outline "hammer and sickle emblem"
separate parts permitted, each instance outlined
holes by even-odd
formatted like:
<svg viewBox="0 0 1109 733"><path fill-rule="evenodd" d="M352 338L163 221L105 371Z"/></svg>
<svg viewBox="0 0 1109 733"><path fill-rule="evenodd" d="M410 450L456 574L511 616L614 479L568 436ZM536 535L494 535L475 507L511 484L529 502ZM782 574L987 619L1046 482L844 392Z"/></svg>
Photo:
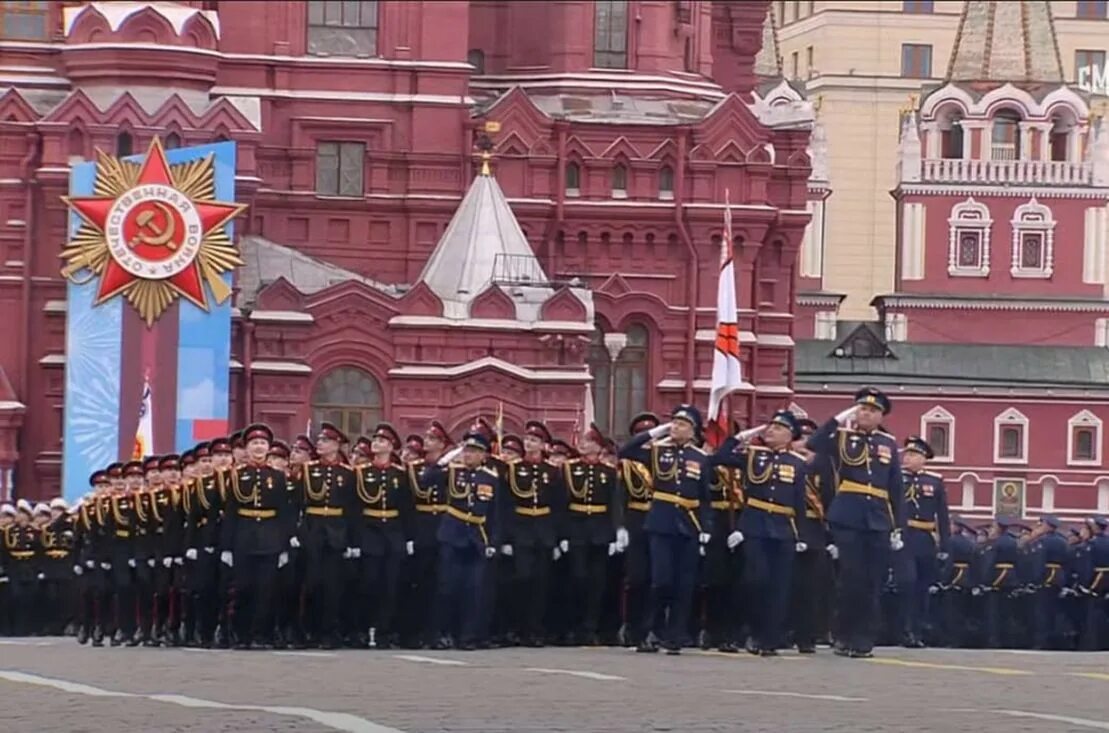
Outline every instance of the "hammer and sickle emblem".
<svg viewBox="0 0 1109 733"><path fill-rule="evenodd" d="M157 247L164 246L175 251L178 245L173 240L175 232L176 223L169 208L163 203L155 201L151 205L161 213L162 224L156 221L154 211L148 209L139 213L136 217L137 232L131 241L131 246L134 247L140 244Z"/></svg>

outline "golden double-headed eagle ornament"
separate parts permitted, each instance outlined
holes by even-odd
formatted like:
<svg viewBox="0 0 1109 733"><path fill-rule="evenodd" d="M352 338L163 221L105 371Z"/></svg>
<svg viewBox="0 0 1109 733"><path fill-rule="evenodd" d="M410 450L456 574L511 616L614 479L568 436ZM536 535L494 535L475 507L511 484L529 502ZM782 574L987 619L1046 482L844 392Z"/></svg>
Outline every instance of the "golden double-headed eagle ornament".
<svg viewBox="0 0 1109 733"><path fill-rule="evenodd" d="M95 305L121 295L129 301L149 327L181 296L206 311L209 307L209 289L216 303L224 303L232 294L222 275L243 263L226 230L227 223L246 208L244 204L215 201L215 155L180 164L169 165L161 141L155 137L142 164L115 158L98 149L93 197L62 197L69 208L81 218L80 226L60 256L66 262L61 275L80 285L99 278Z"/></svg>

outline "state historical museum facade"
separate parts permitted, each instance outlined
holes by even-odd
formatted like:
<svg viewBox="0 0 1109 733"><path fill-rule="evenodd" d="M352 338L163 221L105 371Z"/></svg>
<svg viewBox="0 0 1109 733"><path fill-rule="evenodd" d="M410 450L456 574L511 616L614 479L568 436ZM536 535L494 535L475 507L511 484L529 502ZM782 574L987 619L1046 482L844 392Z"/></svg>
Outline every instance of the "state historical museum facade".
<svg viewBox="0 0 1109 733"><path fill-rule="evenodd" d="M230 420L264 420L285 436L302 431L309 420L334 419L356 434L383 418L410 432L436 417L455 430L502 407L508 431L532 417L546 418L555 433L566 434L590 412L618 438L639 409L667 410L678 401L707 401L725 192L732 202L746 385L730 404L736 418L762 417L792 396L794 265L809 219L812 106L796 95L771 104L761 98L754 60L763 41L767 2L574 1L547 3L488 2L268 2L263 14L253 2L34 2L0 5L0 308L7 315L0 323L0 492L42 497L58 492L63 414L65 291L57 257L66 236L65 193L70 162L92 158L96 148L122 155L143 151L156 134L171 148L228 139L238 142L237 199L250 207L236 228L246 264L236 275ZM481 150L491 153L491 176L482 176Z"/></svg>

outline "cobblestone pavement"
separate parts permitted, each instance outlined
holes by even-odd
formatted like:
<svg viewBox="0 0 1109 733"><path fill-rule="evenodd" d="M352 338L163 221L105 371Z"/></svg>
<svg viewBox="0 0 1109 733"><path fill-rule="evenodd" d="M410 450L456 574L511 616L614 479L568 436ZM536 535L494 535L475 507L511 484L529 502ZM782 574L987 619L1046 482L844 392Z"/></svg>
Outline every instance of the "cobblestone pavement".
<svg viewBox="0 0 1109 733"><path fill-rule="evenodd" d="M184 731L201 733L291 731L367 733L431 733L435 732L528 733L571 731L586 733L765 731L774 733L973 730L1003 733L1109 730L1109 654L882 649L873 660L844 660L823 649L814 658L788 654L776 659L688 651L680 657L649 656L618 649L542 649L459 653L389 651L259 652L81 648L69 639L0 640L0 728L7 733L70 731Z"/></svg>

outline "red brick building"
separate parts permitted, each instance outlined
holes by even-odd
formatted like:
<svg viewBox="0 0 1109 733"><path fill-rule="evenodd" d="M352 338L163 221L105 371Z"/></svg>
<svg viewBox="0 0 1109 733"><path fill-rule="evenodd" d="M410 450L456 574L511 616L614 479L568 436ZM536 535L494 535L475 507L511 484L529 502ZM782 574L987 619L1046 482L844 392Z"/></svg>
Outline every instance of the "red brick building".
<svg viewBox="0 0 1109 733"><path fill-rule="evenodd" d="M1020 13L999 12L993 3L967 3L944 84L922 90L919 103L903 115L897 186L892 195L899 221L895 290L875 297L877 323L816 322L816 340L798 341L797 404L819 416L834 413L859 383L875 383L890 391L896 405L888 426L899 435L922 434L937 449L936 468L946 474L961 511L986 515L998 510L1033 516L1046 511L1074 518L1109 509L1109 473L1104 469L1105 424L1109 417L1109 218L1109 127L1083 94L1065 84L1049 3L1023 1Z"/></svg>
<svg viewBox="0 0 1109 733"><path fill-rule="evenodd" d="M724 194L733 202L747 386L731 402L738 416L766 414L792 395L794 265L809 219L812 107L795 92L770 100L755 67L769 3L650 0L331 2L222 2L30 2L0 4L0 302L4 348L0 352L0 490L47 496L58 489L63 404L65 289L56 257L65 238L67 166L100 148L123 155L144 150L153 134L172 147L233 138L238 144L238 199L251 207L237 229L248 264L238 273L233 344L232 414L234 421L267 420L282 434L298 433L309 419L335 418L356 434L382 417L413 431L435 416L457 430L479 413L490 417L502 406L509 430L531 417L546 417L560 433L582 420L590 389L598 421L618 435L639 409L665 410L679 400L706 402ZM478 147L492 148L492 177L481 176Z"/></svg>

